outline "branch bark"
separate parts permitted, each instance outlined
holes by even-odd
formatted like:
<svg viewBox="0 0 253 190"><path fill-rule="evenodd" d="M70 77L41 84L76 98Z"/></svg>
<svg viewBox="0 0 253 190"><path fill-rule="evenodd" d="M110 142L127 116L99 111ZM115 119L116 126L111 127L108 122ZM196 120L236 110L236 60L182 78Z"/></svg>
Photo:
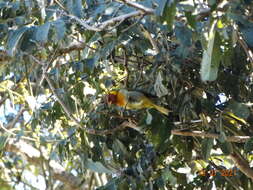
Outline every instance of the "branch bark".
<svg viewBox="0 0 253 190"><path fill-rule="evenodd" d="M92 26L88 24L83 20L73 15L67 14L65 15L67 16L74 20L78 23L85 28L89 30L98 32L101 31L105 30L108 26L116 23L117 22L121 22L129 18L141 16L148 14L153 14L153 11L146 11L144 12L140 10L136 11L133 11L133 12L118 16L110 19L104 22L100 23L96 26Z"/></svg>
<svg viewBox="0 0 253 190"><path fill-rule="evenodd" d="M198 131L185 131L177 130L173 130L172 129L171 134L175 135L186 136L198 137L211 138L218 139L219 137L219 135L217 134L209 133ZM227 139L227 141L231 142L244 143L252 137L249 136L228 136Z"/></svg>
<svg viewBox="0 0 253 190"><path fill-rule="evenodd" d="M155 10L151 8L149 8L135 2L127 0L115 0L115 1L126 4L127 5L135 8L145 13L150 14L154 14Z"/></svg>
<svg viewBox="0 0 253 190"><path fill-rule="evenodd" d="M235 164L240 170L243 173L248 177L252 179L253 181L253 171L250 167L248 162L247 161L247 160L237 153L234 153L230 154L230 156L231 158Z"/></svg>
<svg viewBox="0 0 253 190"><path fill-rule="evenodd" d="M253 54L251 50L249 49L247 44L243 38L239 33L240 32L237 32L238 40L238 42L242 47L250 62L253 67Z"/></svg>

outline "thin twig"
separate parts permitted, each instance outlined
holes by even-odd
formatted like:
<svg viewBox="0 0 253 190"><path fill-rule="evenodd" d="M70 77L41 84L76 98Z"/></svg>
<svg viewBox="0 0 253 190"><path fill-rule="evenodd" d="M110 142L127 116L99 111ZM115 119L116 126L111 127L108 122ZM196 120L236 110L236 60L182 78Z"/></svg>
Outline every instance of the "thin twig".
<svg viewBox="0 0 253 190"><path fill-rule="evenodd" d="M78 127L82 128L82 127L80 123L72 114L68 109L67 107L58 94L57 95L56 89L55 89L51 80L46 73L45 76L44 74L46 80L49 85L50 88L52 92L55 96L57 100L63 109L64 111L70 119L74 121L78 126Z"/></svg>
<svg viewBox="0 0 253 190"><path fill-rule="evenodd" d="M124 48L124 53L123 51L124 57L124 65L126 73L125 86L127 88L128 88L129 76L130 72L128 66L128 58L126 50Z"/></svg>
<svg viewBox="0 0 253 190"><path fill-rule="evenodd" d="M111 25L117 22L121 22L129 18L140 16L143 16L144 13L141 11L136 11L126 14L115 17L104 22L100 24L99 25L98 27L100 31L105 30L107 26Z"/></svg>
<svg viewBox="0 0 253 190"><path fill-rule="evenodd" d="M153 47L153 48L157 55L159 53L159 49L157 43L153 38L149 31L145 29L146 28L142 25L140 25L142 29L144 32L144 36L147 37Z"/></svg>
<svg viewBox="0 0 253 190"><path fill-rule="evenodd" d="M208 133L200 131L188 131L176 130L172 130L171 133L172 134L174 135L187 136L197 137L210 138L218 139L219 137L219 135L218 134ZM249 136L228 136L227 139L227 141L231 142L244 143L252 137Z"/></svg>
<svg viewBox="0 0 253 190"><path fill-rule="evenodd" d="M139 19L132 24L126 28L121 31L123 33L124 33L136 25L143 19L144 15L140 16L140 18L137 18Z"/></svg>
<svg viewBox="0 0 253 190"><path fill-rule="evenodd" d="M124 121L123 123L116 127L111 129L101 130L90 129L86 129L87 131L87 133L91 134L104 136L105 135L113 134L118 131L120 131L128 127L129 128L135 129L136 130L140 132L142 132L142 129L133 123L128 121Z"/></svg>
<svg viewBox="0 0 253 190"><path fill-rule="evenodd" d="M41 159L42 159L46 162L48 161L47 156L42 155L40 151L29 144L22 140L19 140L18 143L17 143L15 138L10 138L12 139L9 139L7 144L5 148L5 151L15 153L19 155L29 163L29 165L40 166L41 164ZM50 167L50 168L52 172L52 177L54 180L58 180L69 187L69 189L84 189L84 187L82 184L82 180L78 177L75 176L71 173L66 172L64 167L59 163L55 161L51 160Z"/></svg>
<svg viewBox="0 0 253 190"><path fill-rule="evenodd" d="M92 26L91 26L81 19L74 15L68 14L67 15L67 16L76 21L82 26L87 29L93 31L97 31L98 32L102 30L98 27Z"/></svg>
<svg viewBox="0 0 253 190"><path fill-rule="evenodd" d="M44 163L45 160L43 159L41 159L39 160L42 172L43 176L45 180L45 183L48 190L49 188L49 180L47 178L47 171L46 173L47 169L46 171ZM43 155L43 153L40 147L38 150L40 153L40 155Z"/></svg>
<svg viewBox="0 0 253 190"><path fill-rule="evenodd" d="M73 15L65 13L64 14L77 22L82 26L87 29L92 31L96 31L97 32L105 30L110 25L112 25L118 22L120 22L120 23L129 18L140 16L142 16L142 17L147 14L151 14L154 12L147 11L149 12L137 11L133 11L133 12L118 16L110 19L104 22L100 23L96 26L92 26L88 24L83 20Z"/></svg>
<svg viewBox="0 0 253 190"><path fill-rule="evenodd" d="M18 121L18 120L25 110L25 108L26 107L22 106L16 116L6 127L8 129L13 128Z"/></svg>
<svg viewBox="0 0 253 190"><path fill-rule="evenodd" d="M3 126L5 125L2 124L2 122L0 122L0 128L1 128L10 135L17 137L16 136L18 135L16 134L7 128ZM21 136L21 139L32 141L34 141L35 143L36 139L24 136Z"/></svg>
<svg viewBox="0 0 253 190"><path fill-rule="evenodd" d="M23 54L28 56L34 61L40 65L43 66L46 64L44 62L39 60L34 56L25 52Z"/></svg>
<svg viewBox="0 0 253 190"><path fill-rule="evenodd" d="M132 1L126 0L115 0L115 1L126 4L127 5L135 8L145 13L149 14L153 14L155 11L154 9L146 7L142 5Z"/></svg>
<svg viewBox="0 0 253 190"><path fill-rule="evenodd" d="M41 77L38 81L37 84L40 84L37 86L41 86L45 78L45 74L46 74L50 67L50 66L57 57L57 52L59 48L59 45L58 44L56 48L55 49L55 50L52 55L48 56L50 59L50 60L46 62L46 63L43 67L43 72Z"/></svg>
<svg viewBox="0 0 253 190"><path fill-rule="evenodd" d="M20 85L26 78L27 77L22 77L22 79L14 86L10 89L9 90L13 91L14 94L14 91L18 89ZM4 102L8 99L9 95L6 93L0 100L0 107L3 103L4 105ZM35 64L32 64L31 68L30 66L29 69L28 74L33 71L33 70L35 66Z"/></svg>
<svg viewBox="0 0 253 190"><path fill-rule="evenodd" d="M68 10L61 4L62 3L57 0L55 0L55 3L62 9L66 11Z"/></svg>

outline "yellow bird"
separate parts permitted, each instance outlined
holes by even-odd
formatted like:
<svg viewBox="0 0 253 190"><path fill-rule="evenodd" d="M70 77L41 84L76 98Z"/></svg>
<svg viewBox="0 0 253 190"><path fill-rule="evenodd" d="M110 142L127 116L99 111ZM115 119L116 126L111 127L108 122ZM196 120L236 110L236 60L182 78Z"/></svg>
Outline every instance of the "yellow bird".
<svg viewBox="0 0 253 190"><path fill-rule="evenodd" d="M150 108L154 108L158 110L160 112L166 115L168 115L171 111L163 107L156 104L150 99L141 92L137 91L130 91L123 89L122 89L118 91L111 91L107 96L107 102L110 104L114 104L121 107L128 109L137 109Z"/></svg>

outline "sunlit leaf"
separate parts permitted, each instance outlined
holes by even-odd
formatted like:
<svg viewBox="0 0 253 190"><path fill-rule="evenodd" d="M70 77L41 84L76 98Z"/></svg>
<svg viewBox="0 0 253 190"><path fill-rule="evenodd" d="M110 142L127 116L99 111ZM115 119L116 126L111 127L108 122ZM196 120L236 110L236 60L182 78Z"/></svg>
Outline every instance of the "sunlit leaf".
<svg viewBox="0 0 253 190"><path fill-rule="evenodd" d="M57 20L52 23L56 30L56 34L57 40L60 40L64 38L66 30L65 22L63 20L59 19Z"/></svg>
<svg viewBox="0 0 253 190"><path fill-rule="evenodd" d="M162 81L163 81L162 77L161 72L159 72L156 78L156 83L155 81L154 89L156 93L157 96L160 97L161 97L168 94L168 92L167 88L163 85Z"/></svg>
<svg viewBox="0 0 253 190"><path fill-rule="evenodd" d="M82 17L82 8L83 8L82 4L82 0L73 0L73 11L74 15L78 17Z"/></svg>
<svg viewBox="0 0 253 190"><path fill-rule="evenodd" d="M111 169L110 167L110 169L106 167L100 162L94 162L90 159L87 159L84 164L86 168L91 170L92 171L100 173L104 173L113 174L115 173L114 169Z"/></svg>
<svg viewBox="0 0 253 190"><path fill-rule="evenodd" d="M9 137L5 135L1 135L0 138L0 150L1 152L4 148L7 142L8 138Z"/></svg>
<svg viewBox="0 0 253 190"><path fill-rule="evenodd" d="M152 121L152 116L147 110L147 114L146 121L147 125L150 125Z"/></svg>
<svg viewBox="0 0 253 190"><path fill-rule="evenodd" d="M7 53L11 56L13 56L16 50L18 45L20 42L22 38L22 37L24 34L29 28L27 27L22 27L10 33L9 37L8 35L7 48Z"/></svg>
<svg viewBox="0 0 253 190"><path fill-rule="evenodd" d="M45 7L45 1L43 0L36 0L39 6L39 9L41 13L41 18L44 20L46 16Z"/></svg>
<svg viewBox="0 0 253 190"><path fill-rule="evenodd" d="M221 57L220 42L221 44L220 39L218 33L216 33L215 26L216 26L216 22L214 21L209 32L207 49L205 50L204 51L201 64L201 69L200 73L202 81L212 81L216 80L218 72Z"/></svg>
<svg viewBox="0 0 253 190"><path fill-rule="evenodd" d="M48 22L38 27L36 33L36 40L39 42L43 43L47 42L48 38L48 35L51 23Z"/></svg>

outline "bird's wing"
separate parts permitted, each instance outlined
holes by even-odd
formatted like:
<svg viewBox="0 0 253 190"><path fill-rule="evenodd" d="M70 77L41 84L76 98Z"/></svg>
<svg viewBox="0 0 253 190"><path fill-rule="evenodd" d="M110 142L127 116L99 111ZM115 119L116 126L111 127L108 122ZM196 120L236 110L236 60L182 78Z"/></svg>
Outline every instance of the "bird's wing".
<svg viewBox="0 0 253 190"><path fill-rule="evenodd" d="M143 107L143 103L146 97L140 92L136 91L128 91L127 96L127 107L131 109L139 109Z"/></svg>

